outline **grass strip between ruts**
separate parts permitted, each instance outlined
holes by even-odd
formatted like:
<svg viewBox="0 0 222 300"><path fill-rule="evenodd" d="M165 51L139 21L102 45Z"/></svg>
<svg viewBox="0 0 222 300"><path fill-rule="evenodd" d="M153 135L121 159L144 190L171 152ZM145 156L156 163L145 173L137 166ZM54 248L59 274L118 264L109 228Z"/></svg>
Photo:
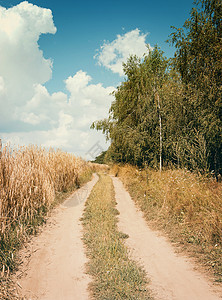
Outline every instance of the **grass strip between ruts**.
<svg viewBox="0 0 222 300"><path fill-rule="evenodd" d="M90 286L90 290L94 299L151 299L147 290L147 283L145 271L135 262L129 259L128 255L128 251L124 243L124 239L128 236L118 231L117 224L117 216L119 213L115 207L116 204L114 190L111 178L107 175L102 175L92 191L87 201L82 220L84 229L84 237L83 239L87 249L87 255L89 259L87 270L88 274L92 275L93 280Z"/></svg>

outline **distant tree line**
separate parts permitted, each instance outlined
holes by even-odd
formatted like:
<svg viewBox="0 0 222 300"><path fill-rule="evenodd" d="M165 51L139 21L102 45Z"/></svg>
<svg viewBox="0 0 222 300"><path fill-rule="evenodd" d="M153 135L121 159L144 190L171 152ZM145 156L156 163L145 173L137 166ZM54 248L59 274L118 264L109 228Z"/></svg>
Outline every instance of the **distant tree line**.
<svg viewBox="0 0 222 300"><path fill-rule="evenodd" d="M114 93L115 99L111 106L108 118L94 122L91 127L102 131L112 143L103 158L108 161L129 163L140 166L148 165L162 169L162 166L175 166L192 170L208 171L213 169L216 174L222 171L222 87L221 83L222 73L222 25L221 21L222 11L222 0L203 0L196 3L190 14L190 18L185 22L182 28L175 28L168 41L176 47L175 57L168 60L156 45L152 51L148 50L142 59L132 55L123 66L126 79L117 89Z"/></svg>

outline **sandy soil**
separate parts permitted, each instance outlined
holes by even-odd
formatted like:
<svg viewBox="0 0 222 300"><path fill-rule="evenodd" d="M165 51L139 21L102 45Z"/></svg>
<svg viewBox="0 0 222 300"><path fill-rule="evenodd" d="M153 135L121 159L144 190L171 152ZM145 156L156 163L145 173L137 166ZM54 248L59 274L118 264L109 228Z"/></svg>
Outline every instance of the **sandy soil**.
<svg viewBox="0 0 222 300"><path fill-rule="evenodd" d="M94 175L93 180L77 191L58 208L49 219L41 234L33 238L30 244L23 251L23 264L16 276L16 280L18 284L19 294L28 299L55 300L64 300L79 299L77 300L89 299L89 295L87 289L90 278L84 273L85 265L87 261L84 252L84 247L81 239L82 233L82 229L80 219L82 215L84 207L84 203L94 185L98 179L98 175Z"/></svg>
<svg viewBox="0 0 222 300"><path fill-rule="evenodd" d="M136 207L128 192L124 188L122 183L118 178L112 177L116 194L117 208L120 212L119 219L119 229L123 232L129 235L129 237L126 241L126 245L129 247L132 258L138 261L143 265L146 272L151 281L149 288L151 288L153 293L154 299L163 300L217 300L222 298L222 291L221 287L216 287L209 283L205 276L196 270L195 267L189 259L176 253L174 249L167 240L158 233L150 230L145 221L142 214Z"/></svg>

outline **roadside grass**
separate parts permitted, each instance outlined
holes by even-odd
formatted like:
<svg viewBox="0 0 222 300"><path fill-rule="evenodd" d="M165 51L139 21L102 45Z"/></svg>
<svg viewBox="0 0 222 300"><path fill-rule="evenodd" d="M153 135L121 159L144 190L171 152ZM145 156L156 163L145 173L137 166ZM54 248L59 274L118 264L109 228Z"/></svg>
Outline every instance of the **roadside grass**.
<svg viewBox="0 0 222 300"><path fill-rule="evenodd" d="M89 261L87 267L88 274L92 275L93 281L90 285L90 290L94 299L100 300L129 299L151 299L147 290L147 283L145 271L133 261L128 258L128 250L124 244L124 240L128 235L118 231L117 224L117 216L119 213L115 207L116 205L114 190L111 178L108 175L100 174L100 179L93 189L87 200L82 220L84 231L84 235L83 239L86 246L86 250Z"/></svg>
<svg viewBox="0 0 222 300"><path fill-rule="evenodd" d="M93 167L81 159L59 150L55 151L54 150L46 151L45 149L34 146L29 146L12 150L8 147L3 148L0 158L0 258L0 299L18 299L14 291L12 282L10 279L10 274L16 267L18 263L17 253L24 243L28 241L30 236L37 233L40 225L45 223L52 209L67 198L73 191L90 179L93 171Z"/></svg>
<svg viewBox="0 0 222 300"><path fill-rule="evenodd" d="M177 169L173 170L167 170L160 172L150 169L144 169L140 170L134 167L128 165L126 166L113 166L112 173L121 178L132 197L137 204L144 213L146 219L153 228L163 230L168 234L172 241L180 245L189 254L197 258L200 263L213 275L216 282L222 282L222 184L217 182L212 178L192 173L186 170Z"/></svg>
<svg viewBox="0 0 222 300"><path fill-rule="evenodd" d="M17 294L15 286L15 283L8 278L4 277L0 277L0 299L3 300L24 300L22 299Z"/></svg>

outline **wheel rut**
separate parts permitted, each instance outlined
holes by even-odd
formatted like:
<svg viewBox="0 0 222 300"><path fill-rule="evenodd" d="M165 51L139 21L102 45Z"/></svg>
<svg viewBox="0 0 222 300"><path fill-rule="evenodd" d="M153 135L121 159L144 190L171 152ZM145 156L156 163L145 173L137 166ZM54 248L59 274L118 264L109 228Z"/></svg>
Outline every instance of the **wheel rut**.
<svg viewBox="0 0 222 300"><path fill-rule="evenodd" d="M177 254L171 244L162 236L158 233L150 230L143 216L142 212L137 209L129 194L125 189L120 179L112 176L116 196L117 208L120 213L119 218L119 229L130 236L126 241L126 245L127 245L131 254L132 258L140 262L144 267L147 274L151 281L149 286L153 293L154 299L161 300L217 300L222 299L222 292L221 288L216 287L209 283L203 274L194 269L195 267L187 257Z"/></svg>

